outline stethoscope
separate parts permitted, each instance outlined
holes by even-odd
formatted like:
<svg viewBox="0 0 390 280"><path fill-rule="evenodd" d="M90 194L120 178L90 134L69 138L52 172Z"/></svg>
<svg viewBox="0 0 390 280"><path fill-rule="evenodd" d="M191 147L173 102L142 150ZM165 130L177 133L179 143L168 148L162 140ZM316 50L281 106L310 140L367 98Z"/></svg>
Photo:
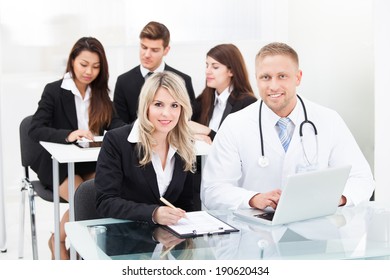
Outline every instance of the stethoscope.
<svg viewBox="0 0 390 280"><path fill-rule="evenodd" d="M305 159L309 166L315 166L314 161L316 161L318 156L318 143L317 130L315 125L312 121L308 120L307 113L305 105L303 101L299 95L297 95L298 98L302 105L304 114L304 121L300 124L299 133L302 147ZM304 146L303 139L303 127L306 123L307 124L311 125L314 130L315 137L316 143L316 153L314 157L314 160L309 160ZM260 104L259 113L259 126L261 145L261 155L258 161L258 164L263 168L268 166L270 162L268 158L268 157L265 156L264 149L263 137L262 126L262 111L263 99Z"/></svg>

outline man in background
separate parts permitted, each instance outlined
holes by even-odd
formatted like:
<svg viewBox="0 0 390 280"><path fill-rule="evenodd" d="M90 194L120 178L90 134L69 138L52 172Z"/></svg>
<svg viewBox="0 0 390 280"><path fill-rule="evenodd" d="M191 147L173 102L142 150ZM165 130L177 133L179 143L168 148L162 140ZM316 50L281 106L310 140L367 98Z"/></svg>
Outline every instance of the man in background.
<svg viewBox="0 0 390 280"><path fill-rule="evenodd" d="M114 93L114 102L115 108L120 118L127 123L131 123L135 120L137 115L138 99L141 89L146 79L155 72L171 71L179 75L184 79L187 91L192 103L195 98L194 90L192 84L191 77L167 65L163 60L170 50L170 33L168 29L164 24L152 21L143 28L140 34L140 64L129 71L119 76L116 83Z"/></svg>

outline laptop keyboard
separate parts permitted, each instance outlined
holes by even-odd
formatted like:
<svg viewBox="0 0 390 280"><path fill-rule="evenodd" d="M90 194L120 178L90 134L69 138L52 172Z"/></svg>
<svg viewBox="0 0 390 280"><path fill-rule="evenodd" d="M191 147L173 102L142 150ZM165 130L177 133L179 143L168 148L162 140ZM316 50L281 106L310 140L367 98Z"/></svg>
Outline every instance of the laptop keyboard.
<svg viewBox="0 0 390 280"><path fill-rule="evenodd" d="M263 213L254 215L254 217L265 219L271 221L272 221L272 220L274 216L274 212L265 212L267 213Z"/></svg>

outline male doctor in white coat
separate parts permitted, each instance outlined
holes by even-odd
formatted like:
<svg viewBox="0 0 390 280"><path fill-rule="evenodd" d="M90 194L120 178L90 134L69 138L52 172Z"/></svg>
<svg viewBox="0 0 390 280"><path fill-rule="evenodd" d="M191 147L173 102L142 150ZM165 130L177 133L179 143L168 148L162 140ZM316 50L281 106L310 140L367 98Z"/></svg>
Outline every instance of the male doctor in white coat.
<svg viewBox="0 0 390 280"><path fill-rule="evenodd" d="M332 110L298 97L296 91L301 81L302 72L299 68L298 54L289 46L283 43L270 43L262 48L256 56L256 79L261 99L242 110L227 117L215 138L203 172L201 195L204 205L209 209L265 208L269 207L276 208L288 175L309 170L340 166L350 164L352 168L343 194L340 200L340 205L356 205L371 198L374 188L374 181L369 165L351 133L339 114ZM288 118L286 141L279 138L280 128L277 124L280 118ZM305 119L305 110L308 118L314 125L305 122L303 126L303 146L300 141L299 129L301 124ZM260 125L262 130L263 144L260 138ZM318 133L316 142L315 127Z"/></svg>

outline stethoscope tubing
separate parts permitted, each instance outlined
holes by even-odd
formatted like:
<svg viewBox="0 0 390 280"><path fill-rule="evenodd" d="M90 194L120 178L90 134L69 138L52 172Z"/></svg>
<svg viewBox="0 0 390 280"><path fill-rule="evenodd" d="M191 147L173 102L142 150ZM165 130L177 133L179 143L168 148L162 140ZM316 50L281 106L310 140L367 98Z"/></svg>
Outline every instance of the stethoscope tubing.
<svg viewBox="0 0 390 280"><path fill-rule="evenodd" d="M305 124L309 124L313 127L317 145L317 156L318 154L318 142L317 138L318 132L316 127L314 123L308 119L305 105L302 99L298 94L297 96L299 100L302 105L304 116L304 120L300 125L299 129L299 133L306 160L307 160L309 164L310 162L307 157L306 154L305 150L303 146L303 127ZM259 160L259 165L262 167L268 166L269 162L268 158L265 157L264 146L263 136L262 125L262 111L263 99L260 104L259 113L259 127L261 146L261 156Z"/></svg>
<svg viewBox="0 0 390 280"><path fill-rule="evenodd" d="M303 125L307 123L311 125L312 126L314 130L314 133L317 137L317 129L313 122L312 122L309 120L308 120L306 108L304 103L302 99L298 94L297 96L302 104L304 115L304 119L305 119L300 125L300 127L299 134L302 139L303 135ZM260 133L262 133L261 131Z"/></svg>

